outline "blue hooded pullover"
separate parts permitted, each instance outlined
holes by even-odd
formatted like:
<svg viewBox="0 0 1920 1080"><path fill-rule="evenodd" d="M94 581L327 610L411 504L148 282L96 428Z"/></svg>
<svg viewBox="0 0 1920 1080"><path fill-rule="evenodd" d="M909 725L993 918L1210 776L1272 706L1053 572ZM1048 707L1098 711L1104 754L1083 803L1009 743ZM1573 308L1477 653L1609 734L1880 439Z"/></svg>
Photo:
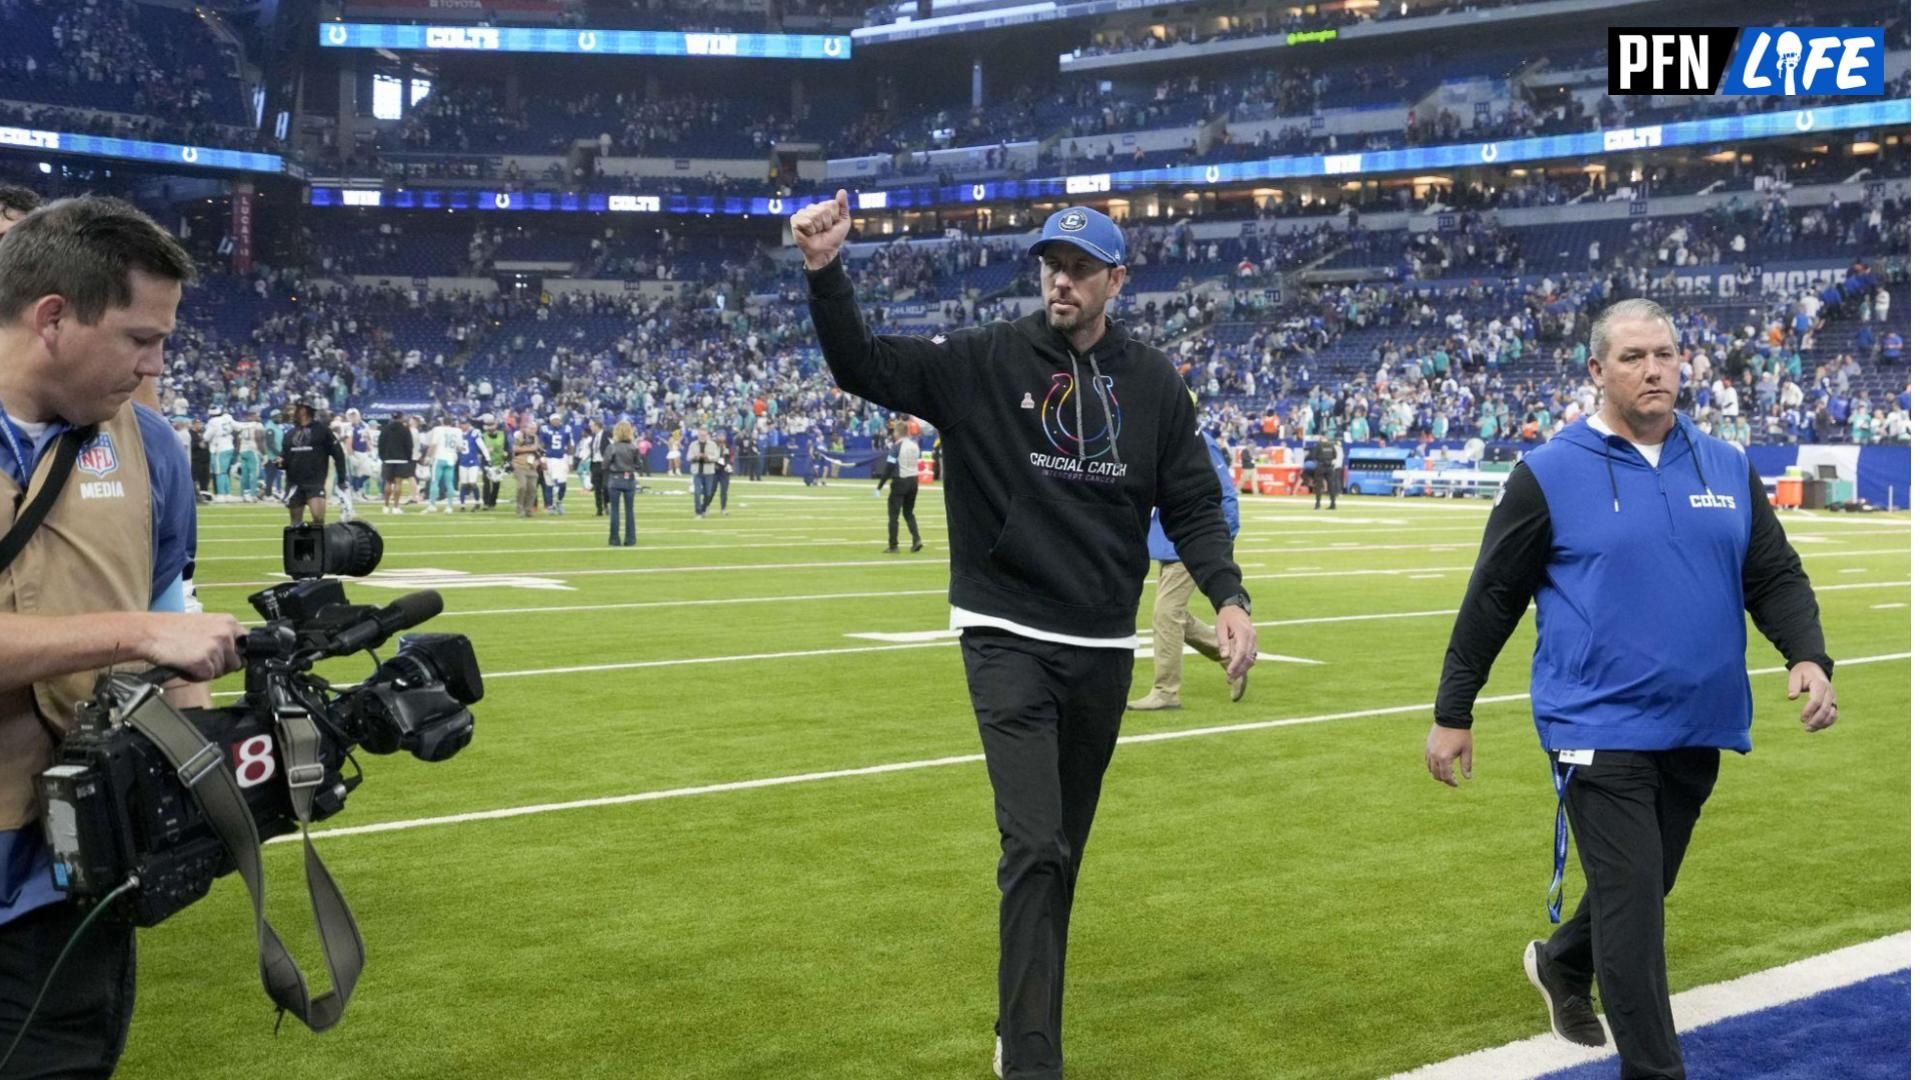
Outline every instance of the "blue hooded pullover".
<svg viewBox="0 0 1920 1080"><path fill-rule="evenodd" d="M1748 462L1740 449L1704 434L1685 415L1676 415L1655 467L1620 435L1604 436L1581 419L1524 459L1547 500L1553 526L1551 552L1536 598L1538 639L1533 660L1532 697L1536 726L1544 749L1662 750L1687 746L1749 751L1753 700L1746 671L1746 625L1742 578L1753 514Z"/></svg>
<svg viewBox="0 0 1920 1080"><path fill-rule="evenodd" d="M1221 483L1222 497L1221 508L1227 524L1230 537L1236 537L1239 527L1238 494L1234 484L1232 472L1222 452L1214 442L1208 440L1206 444L1212 466ZM1148 539L1149 557L1158 562L1180 562L1179 554L1163 528L1157 507L1151 517Z"/></svg>

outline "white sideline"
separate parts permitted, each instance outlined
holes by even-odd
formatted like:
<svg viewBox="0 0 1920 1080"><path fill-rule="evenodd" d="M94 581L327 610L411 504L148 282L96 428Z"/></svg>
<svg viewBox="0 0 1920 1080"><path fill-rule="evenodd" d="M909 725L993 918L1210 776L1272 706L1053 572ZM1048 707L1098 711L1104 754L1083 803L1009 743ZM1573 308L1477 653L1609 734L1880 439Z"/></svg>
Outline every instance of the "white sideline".
<svg viewBox="0 0 1920 1080"><path fill-rule="evenodd" d="M569 810L602 807L883 774L981 762L985 761L979 753L697 786L464 813L314 831L313 838L372 834L487 820L496 820ZM1274 729L1344 720L1423 712L1433 708L1430 701L1406 705L1123 736L1117 742L1124 745L1178 740L1213 735ZM1837 660L1835 666L1849 666L1912 658L1910 652ZM1530 694L1518 693L1477 698L1481 705L1527 700ZM1785 674L1779 667L1749 669L1749 676ZM265 841L270 844L298 839L290 834ZM928 647L915 645L882 647L890 649Z"/></svg>
<svg viewBox="0 0 1920 1080"><path fill-rule="evenodd" d="M1903 932L1726 981L1698 987L1673 996L1671 1000L1677 1030L1685 1032L1724 1020L1814 996L1820 993L1907 968L1911 962L1911 932ZM1495 1048L1482 1050L1394 1075L1390 1080L1526 1080L1583 1063L1603 1060L1614 1055L1606 1048L1584 1048L1564 1042L1548 1033ZM1516 945L1513 978L1521 978Z"/></svg>

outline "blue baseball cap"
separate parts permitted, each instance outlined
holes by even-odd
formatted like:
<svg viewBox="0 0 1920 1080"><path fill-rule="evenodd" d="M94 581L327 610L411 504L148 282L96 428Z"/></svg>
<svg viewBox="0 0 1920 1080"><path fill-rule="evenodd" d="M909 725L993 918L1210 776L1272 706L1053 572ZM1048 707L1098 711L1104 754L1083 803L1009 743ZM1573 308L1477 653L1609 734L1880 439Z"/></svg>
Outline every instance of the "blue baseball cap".
<svg viewBox="0 0 1920 1080"><path fill-rule="evenodd" d="M1029 247L1029 256L1038 256L1046 245L1057 241L1072 244L1111 266L1125 265L1125 238L1119 227L1105 214L1090 208L1074 206L1056 212L1047 219L1039 239Z"/></svg>

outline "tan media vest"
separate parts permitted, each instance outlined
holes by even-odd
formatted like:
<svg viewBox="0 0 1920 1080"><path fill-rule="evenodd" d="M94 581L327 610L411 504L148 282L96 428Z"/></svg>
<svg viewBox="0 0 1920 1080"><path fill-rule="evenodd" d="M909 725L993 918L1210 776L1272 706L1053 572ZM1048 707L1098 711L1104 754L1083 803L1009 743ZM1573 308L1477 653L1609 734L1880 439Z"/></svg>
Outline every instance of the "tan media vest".
<svg viewBox="0 0 1920 1080"><path fill-rule="evenodd" d="M63 491L42 524L9 568L0 572L0 612L45 615L148 611L151 603L153 563L152 497L146 452L133 406L129 404L100 428L100 436L83 448ZM97 670L54 678L20 690L0 692L0 830L15 830L37 819L32 778L50 764L55 741L51 729L64 733L70 726L75 704L91 695ZM0 468L0 536L10 529L17 513L39 492L55 455L47 452L35 470L29 492L23 492L10 473Z"/></svg>

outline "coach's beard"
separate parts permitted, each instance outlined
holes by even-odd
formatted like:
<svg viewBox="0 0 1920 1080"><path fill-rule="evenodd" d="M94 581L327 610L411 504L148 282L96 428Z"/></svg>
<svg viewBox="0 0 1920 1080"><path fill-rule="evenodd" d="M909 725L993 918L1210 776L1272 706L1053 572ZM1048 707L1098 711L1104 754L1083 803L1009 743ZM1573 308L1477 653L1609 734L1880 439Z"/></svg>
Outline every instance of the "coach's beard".
<svg viewBox="0 0 1920 1080"><path fill-rule="evenodd" d="M1075 304L1064 313L1057 312L1051 300L1046 308L1048 325L1066 336L1070 337L1081 329L1094 325L1104 312L1104 307L1089 308Z"/></svg>

